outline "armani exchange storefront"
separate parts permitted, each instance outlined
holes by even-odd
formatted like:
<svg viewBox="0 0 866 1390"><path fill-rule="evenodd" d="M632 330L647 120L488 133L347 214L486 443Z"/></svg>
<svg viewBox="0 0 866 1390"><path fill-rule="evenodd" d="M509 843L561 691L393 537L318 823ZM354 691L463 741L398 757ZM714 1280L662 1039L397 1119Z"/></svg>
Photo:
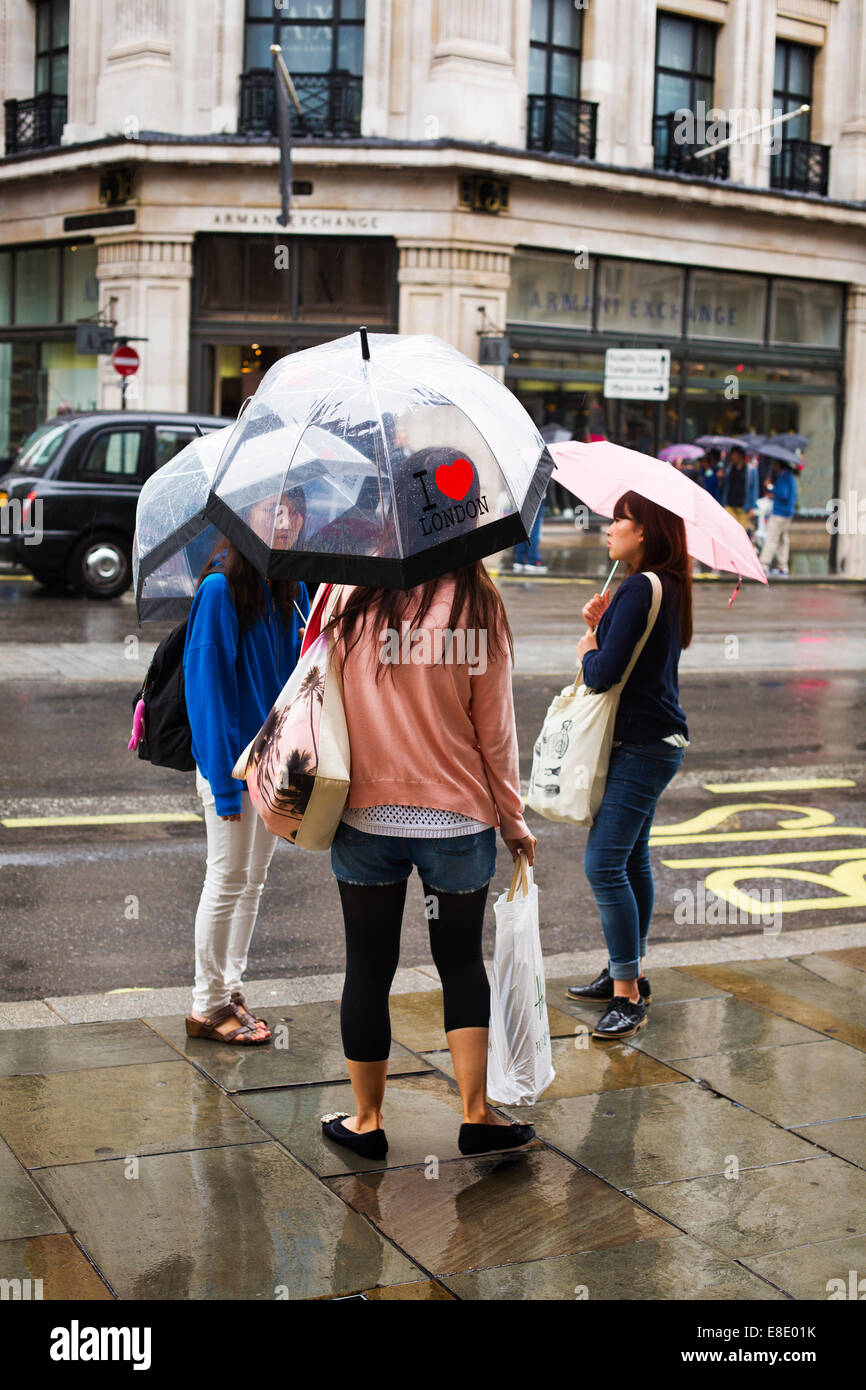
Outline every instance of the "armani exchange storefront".
<svg viewBox="0 0 866 1390"><path fill-rule="evenodd" d="M801 433L810 439L799 481L799 513L824 517L828 500L838 494L838 460L843 384L842 326L844 321L844 289L837 284L600 257L583 267L578 258L525 249L512 256L508 316L511 357L505 378L538 425L559 420L577 439L607 438L650 454L704 434ZM603 393L605 348L668 346L672 352L669 401L606 400Z"/></svg>

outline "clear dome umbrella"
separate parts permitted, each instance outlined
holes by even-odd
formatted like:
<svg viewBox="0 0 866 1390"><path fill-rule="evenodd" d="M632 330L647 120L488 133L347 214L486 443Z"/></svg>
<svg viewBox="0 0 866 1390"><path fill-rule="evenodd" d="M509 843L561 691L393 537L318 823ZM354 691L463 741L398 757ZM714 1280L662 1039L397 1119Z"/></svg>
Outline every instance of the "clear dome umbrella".
<svg viewBox="0 0 866 1390"><path fill-rule="evenodd" d="M218 468L204 514L267 576L405 589L527 539L554 466L544 440L515 396L485 371L437 337L372 334L361 333L284 357L271 367L233 431Z"/></svg>

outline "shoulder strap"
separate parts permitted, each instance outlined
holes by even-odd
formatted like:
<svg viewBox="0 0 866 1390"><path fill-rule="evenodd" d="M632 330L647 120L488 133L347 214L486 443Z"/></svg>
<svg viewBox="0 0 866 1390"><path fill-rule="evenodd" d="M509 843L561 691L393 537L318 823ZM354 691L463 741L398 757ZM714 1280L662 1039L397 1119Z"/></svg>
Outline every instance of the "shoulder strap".
<svg viewBox="0 0 866 1390"><path fill-rule="evenodd" d="M663 592L661 582L655 572L642 572L650 580L652 588L652 600L645 630L635 647L628 665L619 685L624 686L629 678L636 663L656 622L660 609Z"/></svg>

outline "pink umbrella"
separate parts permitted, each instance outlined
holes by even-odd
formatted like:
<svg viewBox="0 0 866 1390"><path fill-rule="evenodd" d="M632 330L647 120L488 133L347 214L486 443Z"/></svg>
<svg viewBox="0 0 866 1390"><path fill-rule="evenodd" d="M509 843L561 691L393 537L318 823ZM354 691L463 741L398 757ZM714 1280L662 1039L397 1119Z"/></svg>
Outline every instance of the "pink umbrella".
<svg viewBox="0 0 866 1390"><path fill-rule="evenodd" d="M586 444L578 442L548 445L556 464L552 477L594 511L604 516L612 516L616 502L626 492L632 490L676 514L684 519L688 554L714 569L720 569L767 584L767 579L746 531L711 495L685 475L660 460L609 442Z"/></svg>

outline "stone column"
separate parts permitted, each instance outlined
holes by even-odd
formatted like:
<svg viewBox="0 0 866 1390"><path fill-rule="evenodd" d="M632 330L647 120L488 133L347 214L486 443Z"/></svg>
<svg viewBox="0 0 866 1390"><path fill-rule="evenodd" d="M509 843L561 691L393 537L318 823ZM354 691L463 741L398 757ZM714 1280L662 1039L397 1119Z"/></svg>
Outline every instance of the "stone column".
<svg viewBox="0 0 866 1390"><path fill-rule="evenodd" d="M141 130L175 131L181 129L178 118L185 101L184 74L176 65L172 42L173 15L169 0L114 0L113 5L103 4L105 54L98 80L96 123L101 132L121 131L132 138ZM198 54L198 64L212 66L212 53Z"/></svg>
<svg viewBox="0 0 866 1390"><path fill-rule="evenodd" d="M97 268L100 308L108 308L109 298L116 297L110 316L116 320L116 335L148 339L134 344L142 363L127 392L128 408L176 411L188 410L188 370L193 236L174 236L170 238L114 237L97 238L98 255ZM120 378L105 357L100 359L99 408L118 408L120 401Z"/></svg>
<svg viewBox="0 0 866 1390"><path fill-rule="evenodd" d="M450 343L476 363L479 357L479 332L483 322L491 322L504 332L507 294L510 281L510 256L513 248L475 243L434 242L405 238L398 239L399 261L399 333L432 334ZM503 380L504 368L492 368L492 373Z"/></svg>
<svg viewBox="0 0 866 1390"><path fill-rule="evenodd" d="M840 36L847 42L836 66L837 73L845 73L844 81L840 85L845 94L843 118L839 127L838 145L831 150L829 193L832 197L862 201L866 199L866 11L862 5L849 7L846 17L849 29ZM827 105L838 111L840 104L838 88L826 95ZM838 53L840 45L837 40L835 47Z"/></svg>
<svg viewBox="0 0 866 1390"><path fill-rule="evenodd" d="M606 163L616 163L635 168L653 166L652 131L656 8L655 0L595 0L584 8L583 53L580 98L599 103L597 118L597 160Z"/></svg>
<svg viewBox="0 0 866 1390"><path fill-rule="evenodd" d="M841 456L839 499L844 505L839 509L840 525L837 543L837 565L839 572L851 577L866 578L866 462L863 451L863 440L866 435L866 394L863 390L863 383L866 378L866 285L851 285L848 291L846 333L846 404Z"/></svg>

